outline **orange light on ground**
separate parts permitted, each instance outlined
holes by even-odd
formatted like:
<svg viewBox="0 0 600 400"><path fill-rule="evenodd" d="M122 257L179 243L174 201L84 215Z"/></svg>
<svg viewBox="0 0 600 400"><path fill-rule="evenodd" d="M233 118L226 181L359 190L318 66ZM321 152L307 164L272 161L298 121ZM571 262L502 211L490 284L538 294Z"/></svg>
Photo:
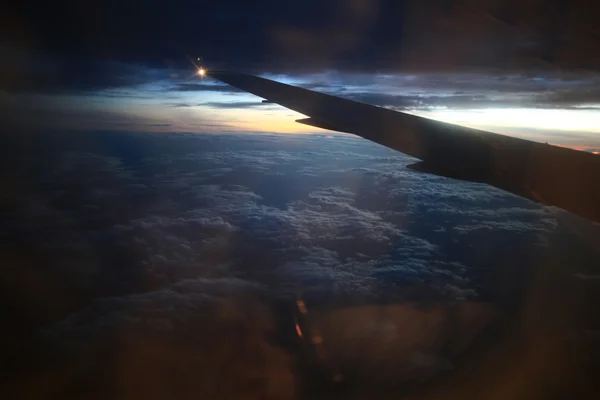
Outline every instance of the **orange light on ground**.
<svg viewBox="0 0 600 400"><path fill-rule="evenodd" d="M298 337L302 338L303 336L302 331L299 325L297 324L295 325L297 336L298 334Z"/></svg>
<svg viewBox="0 0 600 400"><path fill-rule="evenodd" d="M595 148L599 147L595 144L589 145L575 145L560 143L551 143L552 145L561 147L568 148L575 150L588 152L595 155L600 155L600 151L591 151L590 152L591 148Z"/></svg>
<svg viewBox="0 0 600 400"><path fill-rule="evenodd" d="M303 300L299 299L298 301L297 299L297 306L299 310L302 314L306 314L307 313L307 309L305 303L304 304Z"/></svg>
<svg viewBox="0 0 600 400"><path fill-rule="evenodd" d="M318 345L323 343L323 338L320 336L316 336L312 338L312 342L313 344L317 344Z"/></svg>

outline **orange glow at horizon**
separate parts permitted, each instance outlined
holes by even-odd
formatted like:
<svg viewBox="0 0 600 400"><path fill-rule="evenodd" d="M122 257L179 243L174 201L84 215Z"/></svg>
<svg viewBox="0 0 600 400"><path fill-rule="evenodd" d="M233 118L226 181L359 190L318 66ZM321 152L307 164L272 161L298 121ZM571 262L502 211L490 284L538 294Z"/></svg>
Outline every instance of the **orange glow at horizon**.
<svg viewBox="0 0 600 400"><path fill-rule="evenodd" d="M594 148L595 148L595 146L585 145L579 145L560 143L551 143L552 145L560 147L568 148L579 151L583 151L588 152L595 155L600 155L600 151L589 151Z"/></svg>
<svg viewBox="0 0 600 400"><path fill-rule="evenodd" d="M272 120L266 119L261 121L246 121L232 122L228 123L228 127L233 127L244 131L253 132L259 131L269 133L294 134L307 134L316 133L320 129L297 123L294 118L289 121L283 120Z"/></svg>
<svg viewBox="0 0 600 400"><path fill-rule="evenodd" d="M219 111L219 117L227 127L238 129L242 131L290 134L309 134L323 131L321 129L294 122L298 119L305 118L302 114L287 110L259 109L229 109Z"/></svg>

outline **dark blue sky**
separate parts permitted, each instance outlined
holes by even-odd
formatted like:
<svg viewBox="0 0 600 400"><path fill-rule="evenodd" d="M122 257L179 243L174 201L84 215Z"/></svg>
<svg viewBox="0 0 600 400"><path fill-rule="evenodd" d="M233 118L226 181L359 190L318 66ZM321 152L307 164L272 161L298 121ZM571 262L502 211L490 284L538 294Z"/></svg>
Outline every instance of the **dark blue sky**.
<svg viewBox="0 0 600 400"><path fill-rule="evenodd" d="M426 2L406 0L310 0L291 2L272 0L245 1L241 0L199 1L186 0L137 2L110 0L96 2L68 1L32 4L22 3L6 7L2 30L15 42L44 53L59 54L73 61L107 59L163 66L167 63L180 63L183 54L202 54L220 67L298 70L333 69L441 71L484 69L543 70L559 68L597 70L600 66L598 51L598 34L595 27L597 6L591 1L541 0L500 1L435 0Z"/></svg>

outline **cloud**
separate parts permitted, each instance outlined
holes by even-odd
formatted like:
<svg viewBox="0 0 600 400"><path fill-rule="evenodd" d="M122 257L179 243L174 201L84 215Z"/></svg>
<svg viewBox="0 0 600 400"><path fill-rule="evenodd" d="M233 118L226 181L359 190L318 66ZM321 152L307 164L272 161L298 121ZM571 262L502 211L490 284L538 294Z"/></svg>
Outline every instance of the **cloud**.
<svg viewBox="0 0 600 400"><path fill-rule="evenodd" d="M238 101L224 102L209 102L199 103L198 106L201 106L218 109L233 109L246 108L265 107L269 108L274 106L270 104L264 103L257 99L257 101L242 102Z"/></svg>
<svg viewBox="0 0 600 400"><path fill-rule="evenodd" d="M62 341L76 343L104 333L97 329L112 330L116 328L129 329L143 328L144 330L174 333L182 329L190 329L194 323L202 323L202 319L219 319L218 309L224 302L240 300L248 296L260 300L262 288L258 285L235 279L194 279L182 281L157 291L96 300L90 307L73 314L51 326L40 330L40 337L59 339ZM268 322L261 327L266 331L270 328ZM90 324L90 320L96 320L99 325ZM179 311L173 313L174 308Z"/></svg>
<svg viewBox="0 0 600 400"><path fill-rule="evenodd" d="M285 82L371 104L398 109L429 109L434 108L467 109L526 107L541 108L595 109L599 94L593 88L599 85L595 76L583 76L570 73L543 73L535 74L484 72L470 73L409 73L405 71L368 73L358 73L341 69L311 74L293 73L266 76ZM0 49L10 61L5 68L4 79L0 80L0 87L10 93L56 94L84 95L96 98L119 99L150 99L167 94L180 96L184 93L217 93L234 95L242 92L236 88L209 80L198 82L191 82L178 78L186 75L185 70L170 66L148 66L128 62L103 59L66 59L56 56L29 54L19 49L4 46ZM199 103L183 101L165 104L171 107L245 108L254 106L252 102L242 101L214 101ZM176 72L177 78L169 78Z"/></svg>
<svg viewBox="0 0 600 400"><path fill-rule="evenodd" d="M102 283L104 293L154 290L190 278L214 279L241 278L261 282L285 298L299 290L329 301L411 298L414 286L442 298L471 298L483 292L470 275L483 256L477 246L485 246L488 255L513 252L516 266L527 263L521 252L552 247L552 239L562 228L553 212L528 201L487 186L416 173L404 168L412 159L360 139L343 137L327 140L297 136L123 135L110 139L104 134L100 143L108 154L65 152L58 162L42 168L47 195L22 194L30 201L15 216L9 228L23 233L33 254L43 255L59 250L54 259L65 268L75 266L73 282ZM490 258L485 261L503 271L504 257ZM59 274L60 269L49 269L49 274ZM102 244L102 258L95 249ZM96 140L89 136L86 147Z"/></svg>
<svg viewBox="0 0 600 400"><path fill-rule="evenodd" d="M150 208L139 208L135 213L139 218L115 224L111 232L115 246L121 249L142 279L152 285L161 285L198 274L211 277L252 276L259 281L275 279L275 288L293 284L295 277L273 272L278 266L310 261L310 253L328 252L336 261L331 269L340 272L347 268L363 271L354 278L347 274L349 286L356 285L362 280L374 282L371 258L390 268L398 264L398 276L402 274L402 265L420 265L419 269L423 274L437 256L437 246L406 233L385 219L385 213L368 210L357 204L358 199L355 190L333 186L317 187L298 198L292 198L276 207L263 203L272 201L273 191L267 190L260 195L239 184L211 184L236 171L258 173L264 179L288 179L283 175L268 175L286 166L292 167L307 162L306 156L279 150L272 151L240 150L231 151L204 152L188 155L168 155L143 159L142 164L155 171L151 181L135 181L127 177L125 186L108 191L101 187L94 190L89 202L96 207L104 207L109 192L116 202L128 202L136 198L151 199ZM130 175L108 158L83 156L68 156L66 171L86 171L90 177L101 172L125 177ZM260 248L269 261L251 273L235 261L235 257L253 257L258 264L263 257L256 257ZM322 286L310 286L319 297L329 290L327 280ZM364 298L374 298L382 286L370 285L370 294ZM362 155L364 161L371 161L374 157ZM324 153L325 158L332 159L332 153Z"/></svg>
<svg viewBox="0 0 600 400"><path fill-rule="evenodd" d="M235 279L214 280L194 279L186 280L157 291L97 300L89 307L39 331L32 345L40 352L38 372L48 366L61 375L53 380L56 393L66 391L76 374L93 372L94 378L80 394L100 391L109 383L103 378L106 371L112 371L111 376L121 382L115 392L128 397L160 393L177 396L190 394L227 399L247 395L249 387L264 398L294 398L296 384L290 355L268 342L276 327L275 317L263 299L263 291L259 285ZM44 389L35 385L35 379L27 389L29 393ZM51 361L58 356L63 361L58 365ZM146 383L140 385L140 376Z"/></svg>
<svg viewBox="0 0 600 400"><path fill-rule="evenodd" d="M424 95L411 95L413 96L381 94L364 92L353 93L349 91L343 93L341 96L349 99L375 105L400 109L423 109L439 107L456 108L462 109L467 108L490 108L492 104L496 107L501 107L498 102L494 102L486 96L480 95L455 95L441 96L422 94Z"/></svg>
<svg viewBox="0 0 600 400"><path fill-rule="evenodd" d="M416 373L390 372L390 381L420 379L453 361L445 350L414 348L423 334L441 335L439 343L447 338L447 329L425 329L420 323L432 315L462 319L462 307L476 302L486 310L464 312L477 320L450 334L452 346L464 349L495 312L478 303L493 302L493 308L512 310L535 272L569 264L568 274L591 284L596 281L597 248L579 237L597 237L594 226L578 219L564 223L561 213L486 186L418 173L405 168L413 159L361 139L343 135L331 139L299 135L203 135L102 133L85 135L42 136L31 142L37 147L26 156L9 143L1 149L11 156L0 203L13 208L1 230L10 252L0 252L4 281L18 296L2 308L9 315L27 315L4 330L15 334L15 343L22 344L25 330L33 335L27 343L37 356L36 362L70 381L82 371L95 379L85 389L107 387L101 377L110 370L123 379L124 391L147 387L155 394L177 382L190 382L195 392L212 396L207 382L213 380L215 389L235 397L241 385L259 378L259 390L274 390L273 397L285 397L295 385L289 354L273 344L271 332L294 335L293 317L287 309L300 295L321 328L334 329L323 321L340 321L352 314L366 325L351 323L344 331L361 338L360 325L382 338L396 326L416 327L403 343L390 341L361 358L367 366L380 362L404 366ZM356 355L352 340L340 339L337 350ZM387 349L400 355L394 360L380 357ZM138 376L153 377L147 386L139 384ZM369 373L371 367L360 367L356 373ZM27 304L26 312L10 304ZM374 317L386 314L385 322Z"/></svg>
<svg viewBox="0 0 600 400"><path fill-rule="evenodd" d="M183 108L194 107L195 105L196 104L181 102L168 102L170 103L165 103L166 106L176 108Z"/></svg>
<svg viewBox="0 0 600 400"><path fill-rule="evenodd" d="M193 83L177 83L166 90L177 92L208 92L231 93L242 93L241 90L228 85L222 84Z"/></svg>
<svg viewBox="0 0 600 400"><path fill-rule="evenodd" d="M30 44L24 33L16 27L25 26L35 40L36 48L75 59L90 59L100 54L112 59L156 66L173 64L174 57L180 65L189 64L183 55L189 49L197 49L199 38L215 37L215 41L204 41L201 47L207 63L217 69L245 68L250 70L307 71L318 69L410 71L485 70L552 70L563 69L598 70L599 61L593 50L596 46L594 21L598 11L583 1L573 1L565 5L541 7L535 2L500 7L494 1L483 1L467 9L457 6L456 2L436 0L430 9L415 0L398 3L357 1L352 7L338 7L331 3L308 0L301 4L279 9L268 2L257 4L251 11L241 0L229 0L212 3L197 9L184 2L175 2L171 8L149 7L139 10L132 6L108 2L99 7L68 5L41 14L31 10L10 10L10 20L21 24L6 24L3 33L10 44ZM106 26L111 26L116 35L109 36L97 34ZM133 14L141 16L135 22L124 16ZM198 12L208 17L198 24ZM560 15L570 15L571 19L563 20ZM533 8L537 10L534 16L528 11ZM65 28L52 30L52 25Z"/></svg>
<svg viewBox="0 0 600 400"><path fill-rule="evenodd" d="M110 89L126 88L153 82L161 78L163 71L121 61L94 59L63 58L53 55L44 55L28 53L18 48L6 46L1 46L0 51L9 62L4 65L0 81L0 88L9 92L17 92L55 94L78 94ZM131 94L125 93L122 97L131 97ZM108 92L106 96L112 96Z"/></svg>
<svg viewBox="0 0 600 400"><path fill-rule="evenodd" d="M574 274L574 277L582 281L600 282L600 275L588 275L581 273L578 273Z"/></svg>
<svg viewBox="0 0 600 400"><path fill-rule="evenodd" d="M597 87L600 82L600 78L589 78L584 80L576 87L571 87L567 86L561 90L553 93L549 93L545 98L547 102L561 106L583 105L590 104L597 107L600 102L600 89Z"/></svg>
<svg viewBox="0 0 600 400"><path fill-rule="evenodd" d="M386 73L366 74L338 71L330 71L326 73L301 75L297 77L286 77L276 76L272 78L290 82L306 88L371 104L400 109L413 108L426 109L440 107L452 109L509 108L529 107L534 108L569 108L578 109L593 107L598 101L598 94L592 89L598 85L598 78L590 75L583 76L570 73L509 74L487 73L411 73Z"/></svg>
<svg viewBox="0 0 600 400"><path fill-rule="evenodd" d="M551 228L556 226L556 221L551 219L542 220L535 224L518 221L505 222L489 221L480 224L460 225L453 228L460 233L471 233L482 230L495 231L500 231L504 230L516 233L528 233L537 231L548 232Z"/></svg>

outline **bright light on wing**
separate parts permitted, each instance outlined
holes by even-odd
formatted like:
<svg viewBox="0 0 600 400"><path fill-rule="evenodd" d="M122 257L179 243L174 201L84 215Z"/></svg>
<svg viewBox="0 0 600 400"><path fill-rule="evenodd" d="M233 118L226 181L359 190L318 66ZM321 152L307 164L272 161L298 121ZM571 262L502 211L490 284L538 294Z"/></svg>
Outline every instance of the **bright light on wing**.
<svg viewBox="0 0 600 400"><path fill-rule="evenodd" d="M199 68L198 73L199 76L204 77L206 74L206 70L203 68Z"/></svg>

